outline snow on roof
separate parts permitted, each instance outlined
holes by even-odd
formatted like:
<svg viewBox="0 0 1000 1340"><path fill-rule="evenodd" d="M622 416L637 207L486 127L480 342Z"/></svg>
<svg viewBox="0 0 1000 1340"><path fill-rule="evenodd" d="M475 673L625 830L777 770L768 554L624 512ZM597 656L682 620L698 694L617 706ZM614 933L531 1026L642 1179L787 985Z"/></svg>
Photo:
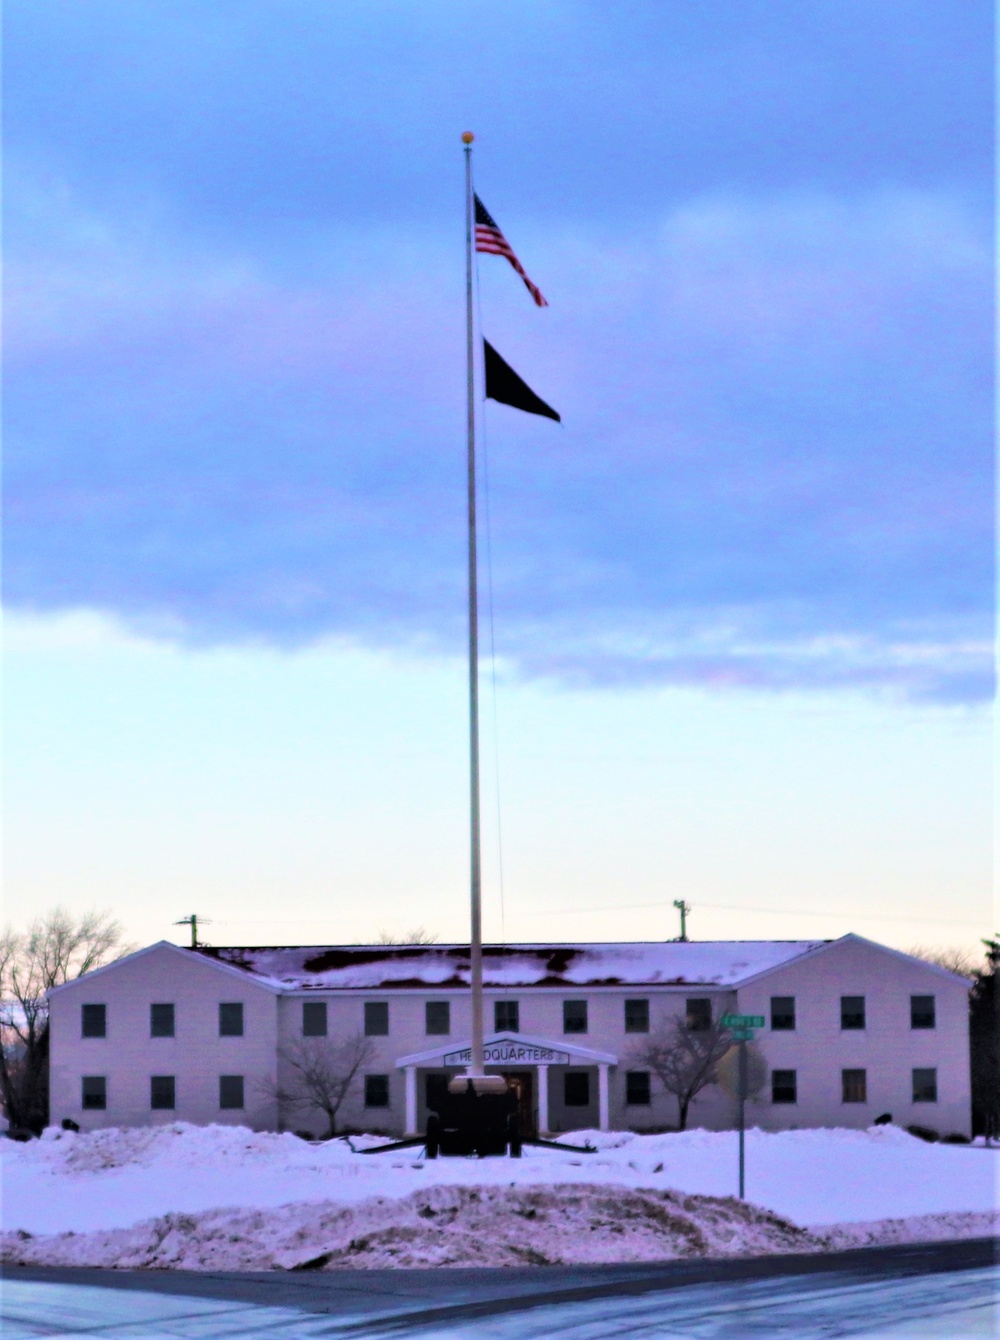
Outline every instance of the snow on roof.
<svg viewBox="0 0 1000 1340"><path fill-rule="evenodd" d="M487 987L584 987L625 985L731 986L821 947L826 941L674 941L670 942L488 945L483 947L484 983ZM454 988L469 986L469 945L357 946L201 947L194 951L247 972L284 990L377 990L433 987Z"/></svg>

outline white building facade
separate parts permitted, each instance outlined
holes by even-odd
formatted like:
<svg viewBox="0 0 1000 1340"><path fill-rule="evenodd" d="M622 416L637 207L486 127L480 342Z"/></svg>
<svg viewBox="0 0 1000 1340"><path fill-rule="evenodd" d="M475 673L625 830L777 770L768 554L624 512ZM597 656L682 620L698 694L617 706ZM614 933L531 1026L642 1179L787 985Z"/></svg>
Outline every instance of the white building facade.
<svg viewBox="0 0 1000 1340"><path fill-rule="evenodd" d="M764 1063L764 1085L747 1106L747 1123L771 1130L816 1126L866 1127L879 1115L949 1133L970 1133L968 982L949 972L852 934L835 941L692 942L486 946L484 964L488 1070L506 1073L518 1093L526 1131L553 1134L580 1129L664 1130L677 1126L677 1100L663 1091L640 1056L651 1037L677 1016L696 1030L729 1013L760 1015L766 1021L753 1044ZM467 945L185 949L163 941L50 992L50 1115L53 1123L69 1117L85 1129L182 1121L243 1123L255 1129L325 1133L324 1114L303 1104L295 1063L329 1057L332 1070L349 1055L363 1058L337 1114L338 1128L406 1135L422 1133L434 1093L468 1063L471 1024ZM723 1130L736 1122L735 1099L711 1083L692 1101L687 1124Z"/></svg>

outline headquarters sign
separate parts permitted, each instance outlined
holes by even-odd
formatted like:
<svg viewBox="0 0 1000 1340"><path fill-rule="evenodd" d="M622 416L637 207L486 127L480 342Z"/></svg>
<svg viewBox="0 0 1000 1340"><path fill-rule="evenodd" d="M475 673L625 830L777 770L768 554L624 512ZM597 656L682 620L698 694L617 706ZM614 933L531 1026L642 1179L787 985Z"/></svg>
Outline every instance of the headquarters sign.
<svg viewBox="0 0 1000 1340"><path fill-rule="evenodd" d="M505 1064L525 1064L566 1065L570 1063L570 1054L542 1046L503 1039L487 1044L484 1048L484 1063L492 1065ZM471 1062L471 1047L447 1054L441 1059L444 1066L468 1066Z"/></svg>

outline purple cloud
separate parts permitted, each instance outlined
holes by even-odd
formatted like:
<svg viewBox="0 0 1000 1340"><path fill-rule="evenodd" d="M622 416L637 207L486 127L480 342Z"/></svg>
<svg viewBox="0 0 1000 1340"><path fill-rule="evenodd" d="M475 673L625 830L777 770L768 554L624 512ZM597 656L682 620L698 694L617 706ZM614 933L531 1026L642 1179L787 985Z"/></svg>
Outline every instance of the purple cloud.
<svg viewBox="0 0 1000 1340"><path fill-rule="evenodd" d="M648 175L609 206L600 178L619 169L594 125L573 153L588 182L558 196L534 163L530 204L501 156L485 194L553 305L538 315L503 265L481 259L485 332L565 421L562 429L490 404L485 411L498 649L517 673L599 684L658 682L798 688L865 687L921 700L977 700L989 692L992 572L989 212L972 158L950 169L928 135L926 159L895 158L877 136L903 133L890 119L874 128L867 158L848 140L819 164L800 146L780 160L761 142L756 183L721 154L716 182L701 180L666 121L660 129L684 165L654 201ZM396 192L364 203L346 169L309 208L289 184L288 211L209 199L208 169L235 183L238 153L175 143L176 160L147 163L124 130L117 169L87 122L148 103L148 90L134 84L108 95L92 88L79 125L53 133L54 100L26 93L14 122L8 233L7 600L35 611L91 606L197 644L252 639L291 645L333 633L373 644L456 650L462 643L462 349L460 195L447 217L415 186L405 152L385 149ZM682 73L705 96L761 37L744 27L726 50L692 29ZM286 141L251 108L261 154L278 169ZM823 79L802 114L820 132L835 93ZM806 83L799 16L781 31ZM187 187L174 178L184 154L200 165ZM928 33L936 21L917 4L907 21ZM874 70L864 67L871 108L882 94ZM759 89L777 87L777 66L767 62ZM112 28L124 11L97 6ZM238 85L246 51L225 76ZM567 87L559 112L580 101Z"/></svg>

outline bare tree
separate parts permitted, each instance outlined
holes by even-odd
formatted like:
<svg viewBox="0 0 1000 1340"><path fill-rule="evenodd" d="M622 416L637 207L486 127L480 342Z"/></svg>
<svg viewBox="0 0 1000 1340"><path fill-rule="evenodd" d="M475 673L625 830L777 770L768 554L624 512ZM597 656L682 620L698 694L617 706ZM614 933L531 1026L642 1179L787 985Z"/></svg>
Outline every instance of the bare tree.
<svg viewBox="0 0 1000 1340"><path fill-rule="evenodd" d="M685 1018L675 1016L666 1019L641 1043L630 1049L629 1063L652 1071L666 1091L676 1097L678 1104L678 1129L686 1129L688 1110L692 1099L716 1078L716 1067L731 1045L731 1034L716 1020L703 1027L692 1027Z"/></svg>
<svg viewBox="0 0 1000 1340"><path fill-rule="evenodd" d="M923 946L915 946L904 951L910 955L936 965L971 980L975 977L980 967L979 959L973 951L961 947Z"/></svg>
<svg viewBox="0 0 1000 1340"><path fill-rule="evenodd" d="M395 945L430 945L437 942L438 937L435 933L427 931L423 926L419 926L399 937L390 931L382 930L374 942L375 944L388 946Z"/></svg>
<svg viewBox="0 0 1000 1340"><path fill-rule="evenodd" d="M279 1086L275 1092L280 1102L293 1109L308 1110L317 1109L324 1113L328 1123L327 1139L336 1136L337 1116L358 1075L370 1061L374 1053L374 1043L360 1031L338 1045L324 1038L302 1039L279 1049L279 1055L290 1072L290 1083L285 1087Z"/></svg>
<svg viewBox="0 0 1000 1340"><path fill-rule="evenodd" d="M45 992L131 951L132 947L123 943L123 927L107 912L90 912L77 917L58 907L32 922L25 933L6 926L0 935L0 1101L10 1126L41 1130L48 1120L48 1005Z"/></svg>

